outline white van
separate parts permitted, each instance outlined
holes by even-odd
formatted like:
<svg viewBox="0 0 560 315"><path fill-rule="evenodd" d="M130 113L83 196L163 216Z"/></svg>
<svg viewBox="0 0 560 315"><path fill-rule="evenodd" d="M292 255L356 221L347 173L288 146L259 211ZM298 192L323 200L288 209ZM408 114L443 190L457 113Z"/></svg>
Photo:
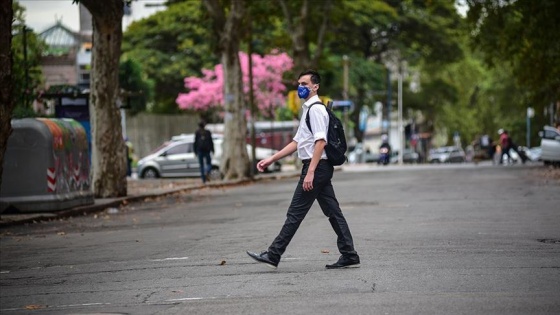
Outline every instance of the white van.
<svg viewBox="0 0 560 315"><path fill-rule="evenodd" d="M560 166L560 131L552 126L544 126L543 130L538 133L541 138L541 159L545 165L549 165Z"/></svg>

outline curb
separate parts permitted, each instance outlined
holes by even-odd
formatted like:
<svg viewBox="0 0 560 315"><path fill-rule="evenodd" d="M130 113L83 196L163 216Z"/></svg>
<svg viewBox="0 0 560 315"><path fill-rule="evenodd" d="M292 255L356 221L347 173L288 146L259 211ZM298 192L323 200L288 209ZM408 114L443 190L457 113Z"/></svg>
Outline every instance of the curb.
<svg viewBox="0 0 560 315"><path fill-rule="evenodd" d="M21 225L72 217L82 215L101 212L109 208L118 207L126 203L138 202L146 199L170 195L177 193L182 193L205 188L217 188L228 187L261 181L274 180L299 176L299 172L267 175L260 175L252 179L248 179L224 181L217 183L212 183L204 185L192 185L179 188L164 190L160 192L135 195L113 198L106 198L96 199L94 204L90 205L80 206L68 209L60 210L55 212L35 213L28 213L15 215L11 218L6 219L4 215L0 215L0 228L10 226Z"/></svg>

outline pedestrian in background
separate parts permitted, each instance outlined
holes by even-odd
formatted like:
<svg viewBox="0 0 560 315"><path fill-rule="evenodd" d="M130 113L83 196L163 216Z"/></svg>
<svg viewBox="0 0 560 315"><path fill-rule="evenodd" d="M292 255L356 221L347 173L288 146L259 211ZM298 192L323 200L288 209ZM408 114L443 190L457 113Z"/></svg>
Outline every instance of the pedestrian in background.
<svg viewBox="0 0 560 315"><path fill-rule="evenodd" d="M214 146L211 132L205 128L206 124L204 121L199 121L199 129L195 133L195 139L193 147L193 151L198 158L199 163L202 182L205 183L210 180L210 173L212 168L211 161L211 156L214 152Z"/></svg>
<svg viewBox="0 0 560 315"><path fill-rule="evenodd" d="M132 166L134 154L134 150L132 142L130 141L128 137L125 137L126 154L127 162L127 177L131 177L132 175Z"/></svg>
<svg viewBox="0 0 560 315"><path fill-rule="evenodd" d="M500 140L501 154L499 164L503 164L503 159L506 154L507 156L507 164L511 164L511 157L509 152L510 148L510 140L508 134L502 129L498 129L498 133L500 136Z"/></svg>
<svg viewBox="0 0 560 315"><path fill-rule="evenodd" d="M509 148L515 152L516 152L519 158L521 158L523 164L525 164L528 159L528 158L524 151L520 151L519 148L519 147L514 141L510 134L509 134L507 130L504 130L504 132L507 136L509 143Z"/></svg>
<svg viewBox="0 0 560 315"><path fill-rule="evenodd" d="M300 73L298 80L298 96L305 100L299 126L293 141L272 156L258 162L257 168L261 173L271 164L297 151L299 157L302 161L301 175L287 212L287 218L279 233L267 250L259 254L247 251L247 254L258 262L263 263L272 268L277 268L283 254L315 200L317 199L322 210L337 235L337 245L341 255L337 262L325 266L329 269L360 267L360 259L354 248L353 239L349 227L337 201L331 181L334 169L327 159L325 149L329 117L324 105L310 106L320 102L318 92L320 81L320 76L318 72L311 70ZM307 127L306 119L309 114L311 130Z"/></svg>

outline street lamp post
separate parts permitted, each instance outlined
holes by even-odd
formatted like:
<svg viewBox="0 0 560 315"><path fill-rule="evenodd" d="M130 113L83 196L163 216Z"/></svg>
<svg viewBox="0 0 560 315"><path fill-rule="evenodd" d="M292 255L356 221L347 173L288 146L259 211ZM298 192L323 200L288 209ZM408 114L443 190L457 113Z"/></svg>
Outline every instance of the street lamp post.
<svg viewBox="0 0 560 315"><path fill-rule="evenodd" d="M403 164L404 146L404 142L403 135L404 131L403 124L402 101L402 68L401 70L399 66L398 81L398 133L399 145L398 164L401 165Z"/></svg>
<svg viewBox="0 0 560 315"><path fill-rule="evenodd" d="M349 57L346 55L344 55L343 58L343 98L346 100L348 100L348 93L349 69L348 70L349 62Z"/></svg>
<svg viewBox="0 0 560 315"><path fill-rule="evenodd" d="M25 83L24 104L27 109L28 108L29 102L29 70L28 61L27 40L27 33L29 30L24 24L23 29L23 45L24 61L25 79Z"/></svg>
<svg viewBox="0 0 560 315"><path fill-rule="evenodd" d="M531 132L530 122L532 117L534 116L534 110L532 107L528 107L527 110L527 123L526 140L526 144L529 149L531 146L530 142Z"/></svg>

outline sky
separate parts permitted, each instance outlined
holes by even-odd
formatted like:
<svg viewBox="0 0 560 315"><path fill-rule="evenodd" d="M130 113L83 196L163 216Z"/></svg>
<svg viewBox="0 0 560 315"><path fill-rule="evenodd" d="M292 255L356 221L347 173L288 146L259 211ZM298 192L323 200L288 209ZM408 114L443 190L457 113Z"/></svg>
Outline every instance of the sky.
<svg viewBox="0 0 560 315"><path fill-rule="evenodd" d="M26 10L26 25L34 30L35 33L40 33L55 24L57 20L61 20L63 25L74 31L79 31L79 12L78 5L74 4L72 0L17 0ZM156 12L163 7L145 7L146 4L162 3L166 0L136 0L132 2L132 15L129 19L125 17L124 24L128 25L133 20L137 20L148 16Z"/></svg>

